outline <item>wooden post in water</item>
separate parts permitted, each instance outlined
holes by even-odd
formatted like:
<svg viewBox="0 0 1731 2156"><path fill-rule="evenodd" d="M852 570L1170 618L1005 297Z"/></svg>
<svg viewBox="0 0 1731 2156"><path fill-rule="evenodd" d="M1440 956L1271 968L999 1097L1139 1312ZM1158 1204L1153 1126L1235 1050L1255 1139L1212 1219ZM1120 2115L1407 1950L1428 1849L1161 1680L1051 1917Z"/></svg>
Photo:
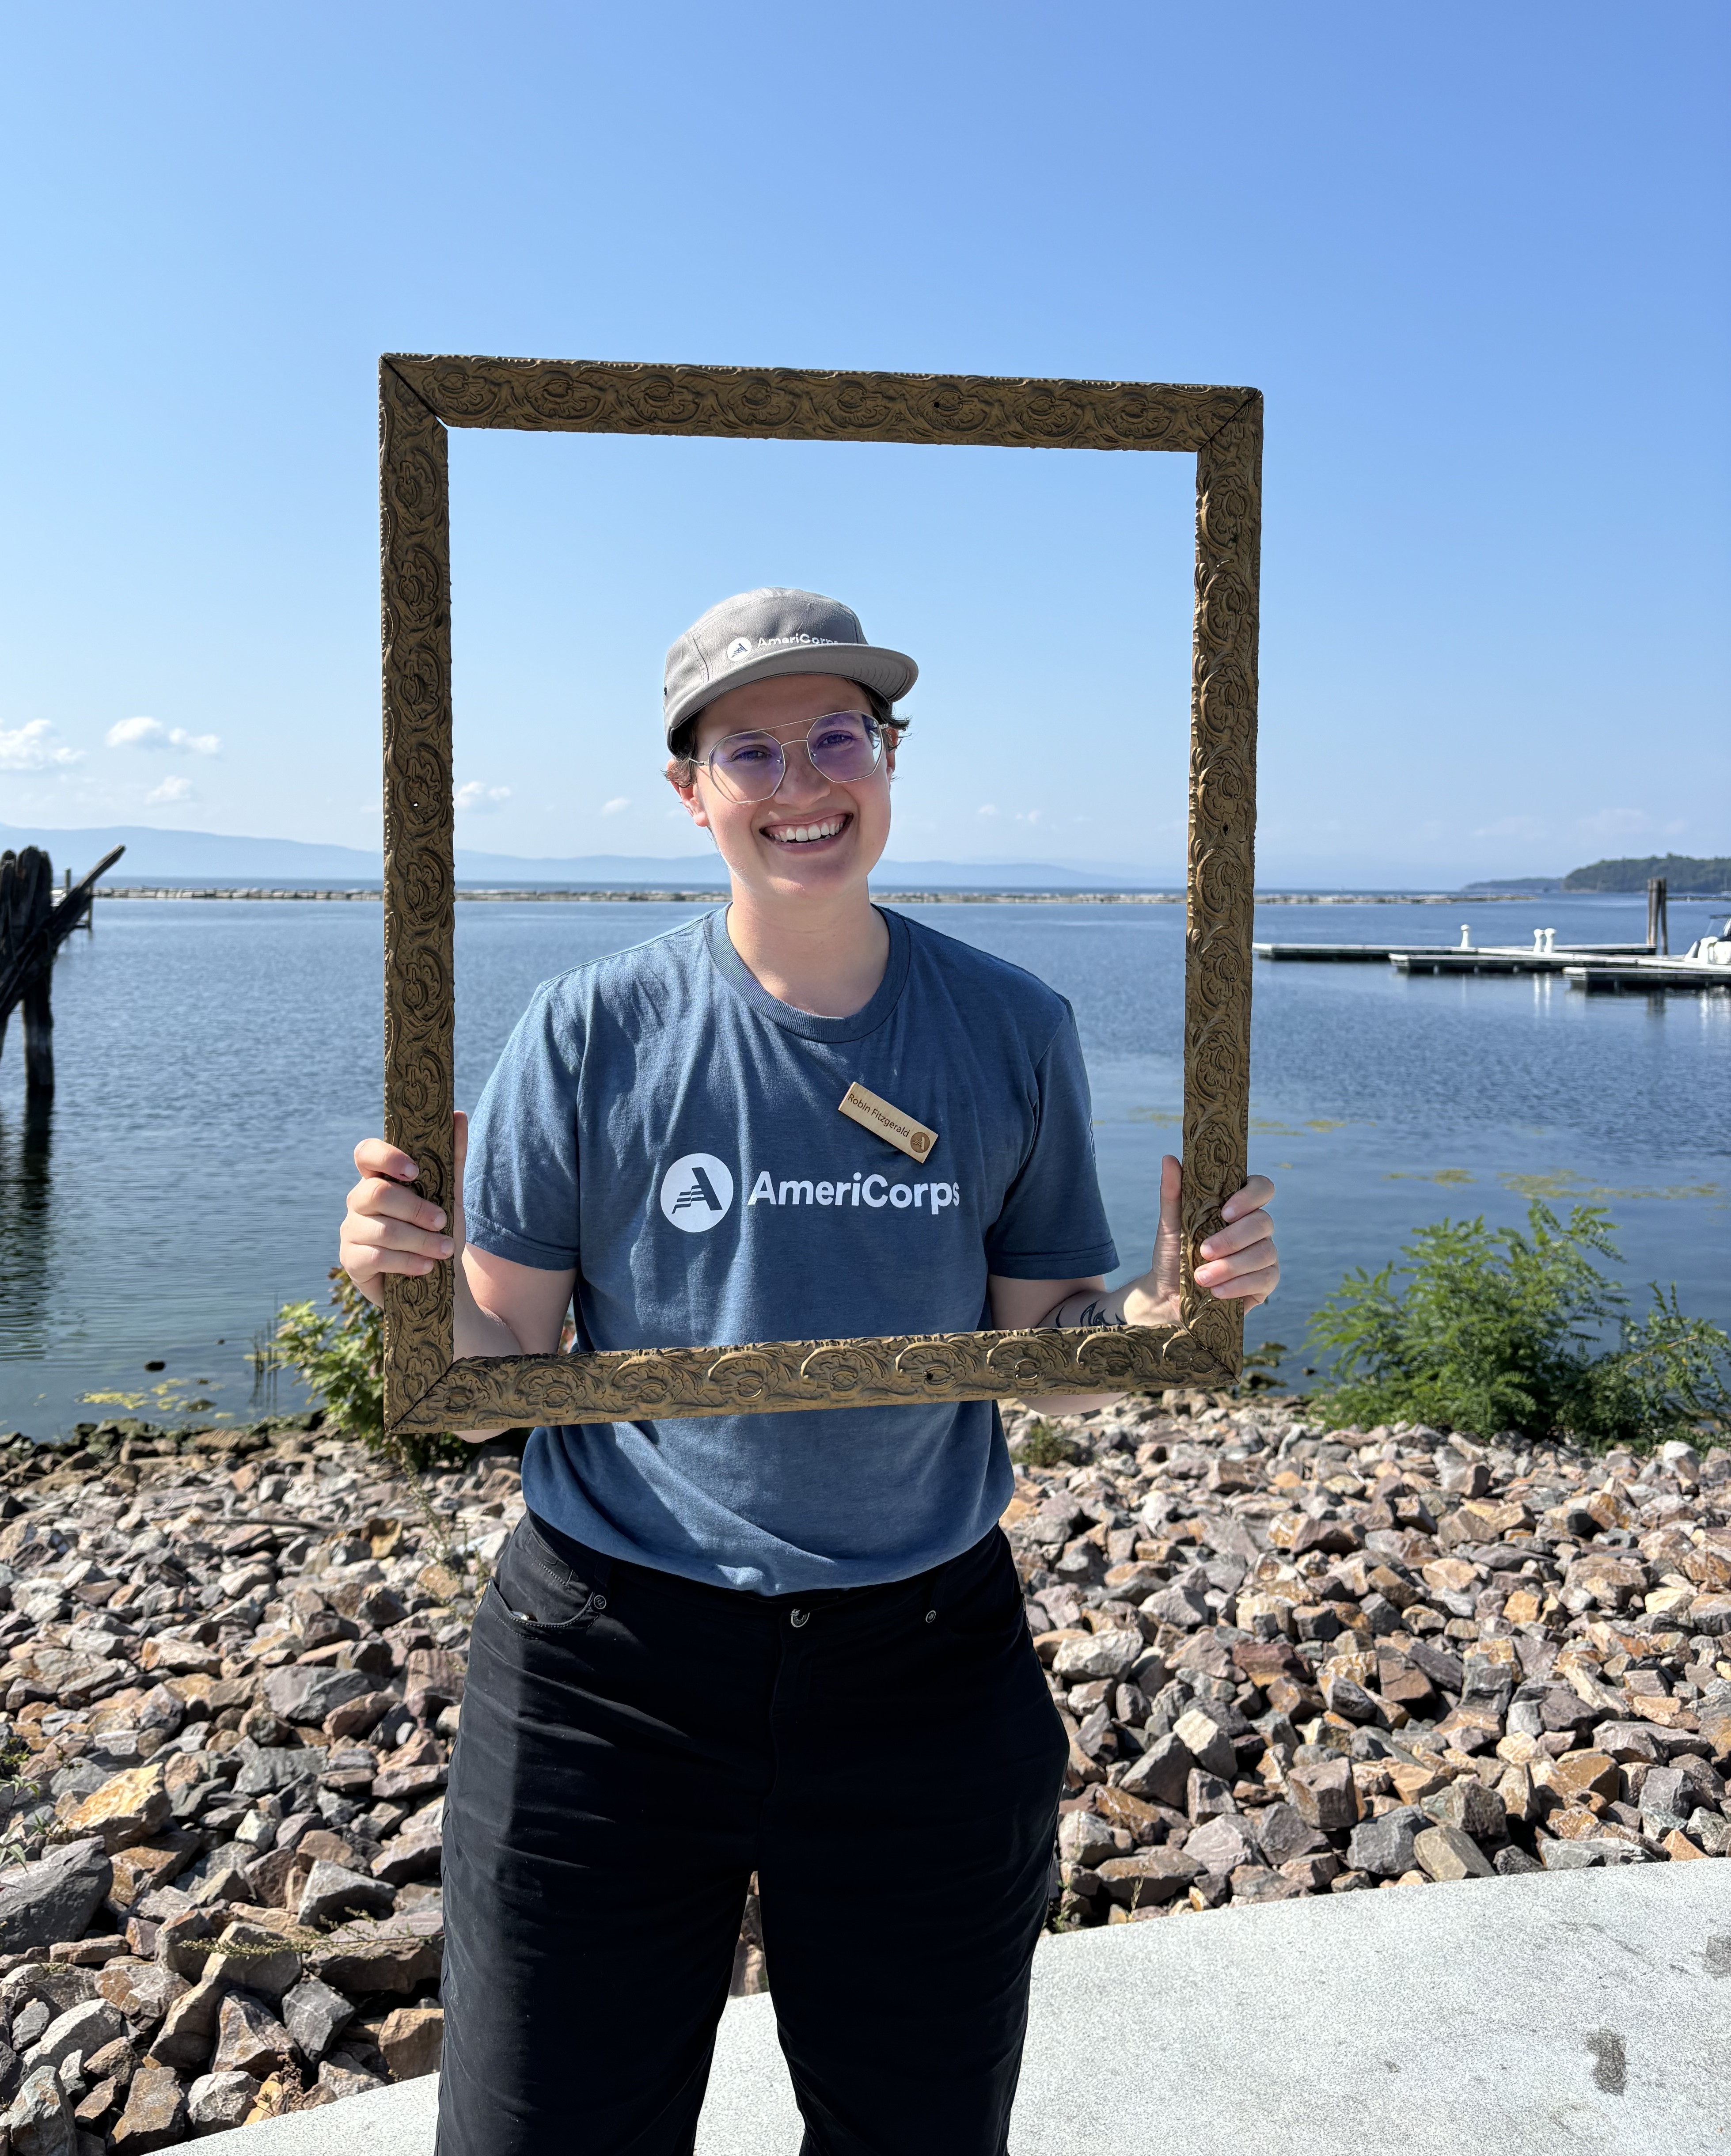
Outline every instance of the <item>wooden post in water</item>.
<svg viewBox="0 0 1731 2156"><path fill-rule="evenodd" d="M1668 926L1667 880L1662 877L1649 879L1647 884L1647 948L1650 955L1668 954Z"/></svg>
<svg viewBox="0 0 1731 2156"><path fill-rule="evenodd" d="M59 905L54 904L52 860L42 850L27 846L18 853L0 852L0 1049L3 1049L6 1024L14 1004L23 1008L27 1099L45 1105L54 1091L50 991L54 955L60 941L83 920L91 906L95 881L126 850L116 847L75 886L69 880Z"/></svg>
<svg viewBox="0 0 1731 2156"><path fill-rule="evenodd" d="M53 875L50 858L39 849L27 846L18 855L0 855L0 948L22 972L15 995L23 1010L27 1095L47 1098L54 1090L50 992L53 944L46 932L53 905Z"/></svg>

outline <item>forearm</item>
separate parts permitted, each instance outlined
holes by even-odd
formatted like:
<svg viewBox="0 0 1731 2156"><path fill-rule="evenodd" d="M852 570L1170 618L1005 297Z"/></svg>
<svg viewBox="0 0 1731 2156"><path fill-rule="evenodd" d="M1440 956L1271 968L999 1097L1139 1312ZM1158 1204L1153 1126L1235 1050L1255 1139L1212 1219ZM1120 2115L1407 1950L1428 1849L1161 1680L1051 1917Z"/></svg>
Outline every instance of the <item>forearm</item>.
<svg viewBox="0 0 1731 2156"><path fill-rule="evenodd" d="M485 1357L516 1357L527 1352L504 1317L483 1306L476 1298L465 1269L459 1268L455 1283L454 1350L456 1359Z"/></svg>

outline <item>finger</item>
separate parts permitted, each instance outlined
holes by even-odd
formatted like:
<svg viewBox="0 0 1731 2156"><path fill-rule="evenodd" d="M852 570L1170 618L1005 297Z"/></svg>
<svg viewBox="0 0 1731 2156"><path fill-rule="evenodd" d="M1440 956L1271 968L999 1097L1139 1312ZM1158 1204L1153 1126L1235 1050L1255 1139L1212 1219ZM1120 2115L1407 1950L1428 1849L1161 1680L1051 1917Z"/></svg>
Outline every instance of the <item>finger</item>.
<svg viewBox="0 0 1731 2156"><path fill-rule="evenodd" d="M352 1216L366 1218L394 1218L428 1229L442 1229L448 1224L444 1209L398 1183L371 1178L351 1192L347 1209Z"/></svg>
<svg viewBox="0 0 1731 2156"><path fill-rule="evenodd" d="M365 1295L367 1281L388 1275L421 1276L434 1271L435 1262L406 1251L382 1251L352 1250L346 1244L340 1247L339 1256L343 1268ZM367 1299L377 1301L378 1297L371 1296Z"/></svg>
<svg viewBox="0 0 1731 2156"><path fill-rule="evenodd" d="M1279 1282L1279 1270L1276 1265L1211 1288L1208 1291L1216 1300L1236 1300L1258 1303L1267 1300L1274 1292Z"/></svg>
<svg viewBox="0 0 1731 2156"><path fill-rule="evenodd" d="M357 1215L344 1237L344 1243L358 1250L412 1251L434 1260L447 1259L453 1255L454 1245L449 1237L425 1231L403 1223Z"/></svg>
<svg viewBox="0 0 1731 2156"><path fill-rule="evenodd" d="M1266 1214L1258 1209L1215 1232L1199 1246L1199 1256L1205 1261L1225 1256L1245 1249L1256 1242L1272 1239L1272 1224Z"/></svg>
<svg viewBox="0 0 1731 2156"><path fill-rule="evenodd" d="M403 1182L412 1182L419 1177L419 1168L409 1156L381 1138L367 1138L356 1144L353 1157L357 1171L364 1176L381 1176Z"/></svg>
<svg viewBox="0 0 1731 2156"><path fill-rule="evenodd" d="M1229 1222L1238 1220L1247 1213L1266 1205L1276 1195L1276 1186L1270 1178L1258 1174L1251 1176L1243 1188L1226 1200L1221 1209L1223 1218Z"/></svg>
<svg viewBox="0 0 1731 2156"><path fill-rule="evenodd" d="M1162 1159L1159 1212L1152 1267L1158 1295L1176 1294L1181 1274L1182 1242L1180 1209L1181 1194L1181 1169L1179 1161L1169 1154Z"/></svg>
<svg viewBox="0 0 1731 2156"><path fill-rule="evenodd" d="M1278 1265L1273 1241L1265 1235L1243 1249L1198 1267L1194 1276L1199 1284L1215 1289L1218 1281L1235 1280L1255 1271Z"/></svg>

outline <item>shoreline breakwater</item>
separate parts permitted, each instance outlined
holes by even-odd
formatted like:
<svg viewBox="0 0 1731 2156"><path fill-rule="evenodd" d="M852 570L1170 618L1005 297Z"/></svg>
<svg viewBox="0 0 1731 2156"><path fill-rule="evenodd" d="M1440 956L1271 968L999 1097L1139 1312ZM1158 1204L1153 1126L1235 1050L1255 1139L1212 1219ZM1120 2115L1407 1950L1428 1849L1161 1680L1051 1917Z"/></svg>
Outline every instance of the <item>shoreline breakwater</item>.
<svg viewBox="0 0 1731 2156"><path fill-rule="evenodd" d="M1503 1440L1486 1445L1412 1425L1327 1433L1302 1399L1171 1392L1061 1421L1005 1408L1018 1481L1003 1522L1024 1582L1029 1628L1070 1744L1051 1878L1054 1928L1191 1919L1225 1906L1621 1865L1713 1860L1731 1849L1731 1450L1672 1444L1651 1458ZM439 2061L442 1793L460 1728L469 1621L522 1502L511 1437L413 1486L359 1445L326 1433L318 1412L236 1430L167 1430L127 1419L85 1424L65 1445L0 1445L0 1709L8 1770L0 1901L0 2104L14 2143L95 2152L160 2148L433 2071ZM743 1908L732 1989L761 1991L768 1979L755 1897Z"/></svg>

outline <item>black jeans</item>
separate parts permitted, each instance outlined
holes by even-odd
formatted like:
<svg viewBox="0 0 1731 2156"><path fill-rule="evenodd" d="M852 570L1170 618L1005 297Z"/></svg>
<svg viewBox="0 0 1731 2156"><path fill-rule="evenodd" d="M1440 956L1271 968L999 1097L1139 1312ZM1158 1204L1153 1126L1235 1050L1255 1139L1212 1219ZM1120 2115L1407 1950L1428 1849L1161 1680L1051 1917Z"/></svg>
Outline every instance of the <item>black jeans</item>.
<svg viewBox="0 0 1731 2156"><path fill-rule="evenodd" d="M1046 1911L1050 1853L1067 1748L1027 1632L1014 1566L999 1532L924 1578L886 1586L772 1599L718 1589L602 1558L526 1519L507 1547L476 1618L444 1830L447 2030L439 2103L439 2156L689 2156L751 1873L758 1874L767 1974L810 2156L1003 2156L1024 2037L1030 1960Z"/></svg>

